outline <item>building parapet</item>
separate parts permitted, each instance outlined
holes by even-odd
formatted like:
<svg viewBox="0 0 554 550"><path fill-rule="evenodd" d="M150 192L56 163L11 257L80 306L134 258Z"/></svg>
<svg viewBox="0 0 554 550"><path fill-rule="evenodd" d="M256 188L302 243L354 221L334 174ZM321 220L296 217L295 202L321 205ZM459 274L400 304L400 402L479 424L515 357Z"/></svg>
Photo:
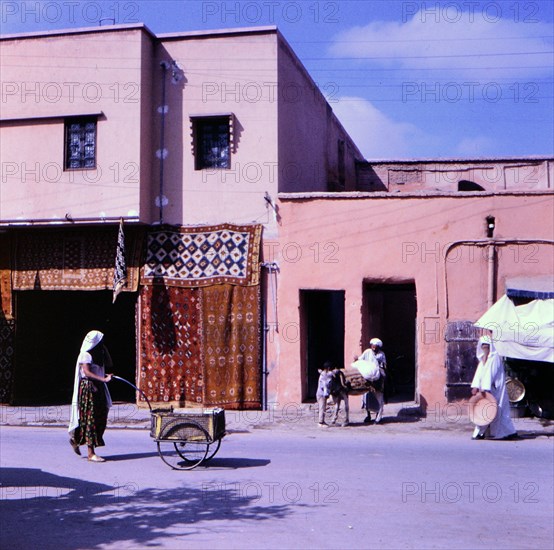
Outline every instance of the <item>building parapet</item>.
<svg viewBox="0 0 554 550"><path fill-rule="evenodd" d="M503 196L550 196L554 195L554 189L542 189L540 190L530 190L488 191L472 191L468 192L427 190L408 192L385 192L381 191L375 192L360 191L352 192L316 192L278 193L278 199L282 201L300 201L330 199L337 200L382 199L417 199L440 198L461 198L480 197Z"/></svg>

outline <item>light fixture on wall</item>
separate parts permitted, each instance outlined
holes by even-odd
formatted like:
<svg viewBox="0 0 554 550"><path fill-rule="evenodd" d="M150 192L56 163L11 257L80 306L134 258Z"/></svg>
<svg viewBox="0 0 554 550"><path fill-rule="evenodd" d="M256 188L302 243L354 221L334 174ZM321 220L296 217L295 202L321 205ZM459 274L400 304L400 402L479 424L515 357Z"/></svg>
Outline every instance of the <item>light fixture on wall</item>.
<svg viewBox="0 0 554 550"><path fill-rule="evenodd" d="M488 238L492 238L494 233L495 227L495 217L490 215L486 217L486 228L487 236Z"/></svg>

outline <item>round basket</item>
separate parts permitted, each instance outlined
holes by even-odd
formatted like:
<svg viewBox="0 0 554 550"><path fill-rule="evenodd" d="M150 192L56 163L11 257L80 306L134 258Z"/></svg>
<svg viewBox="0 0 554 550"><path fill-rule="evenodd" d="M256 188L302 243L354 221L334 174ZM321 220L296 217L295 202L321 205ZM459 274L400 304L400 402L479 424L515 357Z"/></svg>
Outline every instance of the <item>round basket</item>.
<svg viewBox="0 0 554 550"><path fill-rule="evenodd" d="M484 397L481 393L472 396L469 400L469 420L475 425L481 427L487 426L493 422L496 417L498 410L498 406L496 400L493 395L487 392Z"/></svg>
<svg viewBox="0 0 554 550"><path fill-rule="evenodd" d="M522 382L516 379L510 378L506 378L506 388L509 400L512 403L517 403L521 401L525 395L526 390Z"/></svg>

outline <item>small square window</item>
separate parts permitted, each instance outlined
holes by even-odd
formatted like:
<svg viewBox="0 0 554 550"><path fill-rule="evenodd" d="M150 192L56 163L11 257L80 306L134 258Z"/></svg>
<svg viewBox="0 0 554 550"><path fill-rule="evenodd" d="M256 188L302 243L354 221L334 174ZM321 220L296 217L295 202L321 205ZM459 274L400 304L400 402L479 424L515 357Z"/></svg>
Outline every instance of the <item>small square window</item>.
<svg viewBox="0 0 554 550"><path fill-rule="evenodd" d="M64 165L66 170L83 169L96 169L96 149L97 127L97 119L95 117L65 119L65 160Z"/></svg>
<svg viewBox="0 0 554 550"><path fill-rule="evenodd" d="M195 158L195 169L198 170L209 168L217 168L230 169L231 141L230 116L225 116L217 117L213 117L196 117L192 119L193 123L194 148Z"/></svg>

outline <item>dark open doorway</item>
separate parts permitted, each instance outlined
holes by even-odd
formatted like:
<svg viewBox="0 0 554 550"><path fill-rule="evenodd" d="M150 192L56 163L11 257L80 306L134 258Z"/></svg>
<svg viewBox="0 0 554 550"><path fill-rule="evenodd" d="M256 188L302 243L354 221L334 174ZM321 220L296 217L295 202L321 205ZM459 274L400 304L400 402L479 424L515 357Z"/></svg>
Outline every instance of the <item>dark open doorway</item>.
<svg viewBox="0 0 554 550"><path fill-rule="evenodd" d="M104 333L104 339L114 362L114 373L134 383L136 358L135 313L136 294L132 293L121 293L112 305L112 293L108 291L21 291L16 293L16 323L14 385L13 400L15 404L43 405L50 404L66 404L71 402L76 361L82 340L89 330L97 329ZM109 388L114 401L135 402L134 390L126 384L115 380L110 383Z"/></svg>
<svg viewBox="0 0 554 550"><path fill-rule="evenodd" d="M363 294L362 341L362 349L369 347L369 340L374 337L380 338L383 342L383 350L387 358L389 377L387 392L388 400L394 402L411 401L416 399L416 319L417 309L415 283L387 284L365 282Z"/></svg>
<svg viewBox="0 0 554 550"><path fill-rule="evenodd" d="M336 368L344 368L344 335L345 291L317 290L300 290L300 296L302 328L301 330L302 338L303 395L303 400L314 400L316 393L319 375L318 371L325 361L331 361Z"/></svg>

